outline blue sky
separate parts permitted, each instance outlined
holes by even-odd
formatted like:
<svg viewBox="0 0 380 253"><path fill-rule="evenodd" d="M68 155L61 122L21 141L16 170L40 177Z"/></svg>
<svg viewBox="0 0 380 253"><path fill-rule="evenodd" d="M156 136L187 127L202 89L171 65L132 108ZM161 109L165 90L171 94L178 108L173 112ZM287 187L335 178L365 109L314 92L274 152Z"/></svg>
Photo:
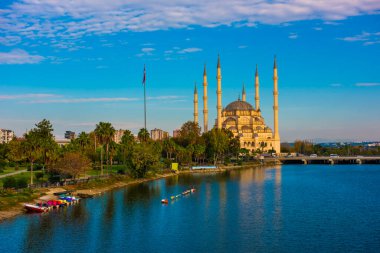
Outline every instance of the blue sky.
<svg viewBox="0 0 380 253"><path fill-rule="evenodd" d="M263 115L268 125L273 127L272 94L273 83L272 78L273 56L277 54L279 74L280 133L283 141L291 141L295 139L364 140L380 140L380 114L379 109L380 87L380 2L372 0L345 1L341 0L319 1L302 0L262 1L231 0L227 4L212 0L201 4L190 0L175 1L124 1L78 0L74 1L36 0L7 1L0 2L0 128L14 129L19 136L43 118L47 118L54 124L56 137L62 137L65 130L91 131L99 121L109 121L117 128L130 129L136 133L143 125L143 91L141 83L144 63L147 67L148 128L161 128L170 132L192 117L194 81L198 83L198 89L201 97L203 65L207 64L209 88L209 125L216 118L216 63L218 52L221 57L222 70L223 106L237 99L244 81L247 91L247 100L254 104L254 76L255 64L259 65L261 105ZM198 111L203 111L201 98Z"/></svg>

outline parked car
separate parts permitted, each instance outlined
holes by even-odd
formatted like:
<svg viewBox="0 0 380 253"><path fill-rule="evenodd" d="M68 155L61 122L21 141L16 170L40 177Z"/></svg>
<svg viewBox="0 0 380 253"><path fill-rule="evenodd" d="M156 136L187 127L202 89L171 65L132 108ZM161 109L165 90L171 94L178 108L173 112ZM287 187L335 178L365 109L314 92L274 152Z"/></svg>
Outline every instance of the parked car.
<svg viewBox="0 0 380 253"><path fill-rule="evenodd" d="M311 158L315 158L319 156L316 154L311 154L310 156Z"/></svg>
<svg viewBox="0 0 380 253"><path fill-rule="evenodd" d="M340 156L336 154L330 154L330 157L333 158L338 158Z"/></svg>

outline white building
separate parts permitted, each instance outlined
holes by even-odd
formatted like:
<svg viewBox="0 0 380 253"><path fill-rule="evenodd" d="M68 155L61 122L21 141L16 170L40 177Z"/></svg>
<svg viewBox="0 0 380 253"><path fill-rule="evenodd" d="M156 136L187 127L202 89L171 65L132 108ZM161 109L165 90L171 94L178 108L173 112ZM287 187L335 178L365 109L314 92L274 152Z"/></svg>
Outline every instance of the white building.
<svg viewBox="0 0 380 253"><path fill-rule="evenodd" d="M9 143L15 136L14 131L10 130L2 129L0 129L0 142L1 144L5 143Z"/></svg>

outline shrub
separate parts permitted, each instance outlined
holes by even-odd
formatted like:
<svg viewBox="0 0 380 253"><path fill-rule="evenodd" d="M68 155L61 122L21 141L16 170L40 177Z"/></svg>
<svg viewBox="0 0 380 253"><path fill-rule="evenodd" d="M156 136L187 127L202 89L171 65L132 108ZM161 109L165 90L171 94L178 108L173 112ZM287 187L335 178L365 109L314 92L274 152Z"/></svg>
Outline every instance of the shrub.
<svg viewBox="0 0 380 253"><path fill-rule="evenodd" d="M26 188L28 187L28 180L25 178L19 178L16 183L16 187L17 189Z"/></svg>
<svg viewBox="0 0 380 253"><path fill-rule="evenodd" d="M37 180L39 180L43 178L44 174L43 172L39 172L35 173L35 176Z"/></svg>
<svg viewBox="0 0 380 253"><path fill-rule="evenodd" d="M13 177L6 177L3 182L3 188L16 188L17 184L16 179Z"/></svg>

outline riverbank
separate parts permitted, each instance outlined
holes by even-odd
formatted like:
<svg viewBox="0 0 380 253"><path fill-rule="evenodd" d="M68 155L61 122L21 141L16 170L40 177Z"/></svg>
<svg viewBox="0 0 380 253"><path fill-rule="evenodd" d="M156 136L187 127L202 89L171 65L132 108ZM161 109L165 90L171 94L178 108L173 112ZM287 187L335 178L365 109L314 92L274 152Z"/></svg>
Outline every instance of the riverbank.
<svg viewBox="0 0 380 253"><path fill-rule="evenodd" d="M113 176L109 178L96 180L85 183L74 185L70 185L59 188L49 188L34 190L31 198L17 201L17 203L13 203L5 210L0 210L0 222L25 213L23 206L26 202L33 202L44 201L55 198L54 193L69 190L74 191L74 195L85 197L93 197L98 196L108 191L134 184L137 184L160 179L177 175L186 174L209 173L220 173L228 171L250 167L259 167L263 165L255 163L245 163L247 164L240 165L222 166L218 169L196 170L183 170L176 173L168 172L152 175L146 178L138 179L131 178L127 176Z"/></svg>

